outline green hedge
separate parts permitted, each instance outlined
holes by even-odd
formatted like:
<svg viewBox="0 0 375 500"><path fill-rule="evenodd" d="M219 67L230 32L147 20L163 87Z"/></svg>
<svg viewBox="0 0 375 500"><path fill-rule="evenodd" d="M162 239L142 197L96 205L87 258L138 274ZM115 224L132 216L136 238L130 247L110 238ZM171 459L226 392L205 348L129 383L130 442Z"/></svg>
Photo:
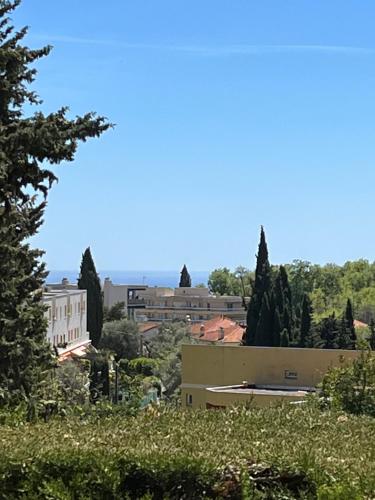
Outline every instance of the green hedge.
<svg viewBox="0 0 375 500"><path fill-rule="evenodd" d="M368 417L349 416L333 412L322 412L310 405L251 410L242 408L223 411L183 411L152 408L135 417L116 417L82 420L75 418L42 423L0 427L0 499L88 499L189 498L281 498L358 499L370 498L375 490L375 448L372 440L375 435L375 420Z"/></svg>

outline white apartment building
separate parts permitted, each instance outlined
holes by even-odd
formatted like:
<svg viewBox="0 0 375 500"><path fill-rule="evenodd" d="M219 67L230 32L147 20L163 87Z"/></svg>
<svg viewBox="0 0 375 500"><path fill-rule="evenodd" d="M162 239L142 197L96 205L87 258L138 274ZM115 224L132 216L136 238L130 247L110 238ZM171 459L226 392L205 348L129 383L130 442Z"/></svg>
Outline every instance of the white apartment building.
<svg viewBox="0 0 375 500"><path fill-rule="evenodd" d="M72 289L59 289L52 285L52 287L47 286L45 292L43 292L43 302L48 308L45 313L45 315L48 321L47 338L51 345L58 348L59 355L77 348L89 347L91 343L87 329L87 315L86 311L87 299L87 294L86 290Z"/></svg>

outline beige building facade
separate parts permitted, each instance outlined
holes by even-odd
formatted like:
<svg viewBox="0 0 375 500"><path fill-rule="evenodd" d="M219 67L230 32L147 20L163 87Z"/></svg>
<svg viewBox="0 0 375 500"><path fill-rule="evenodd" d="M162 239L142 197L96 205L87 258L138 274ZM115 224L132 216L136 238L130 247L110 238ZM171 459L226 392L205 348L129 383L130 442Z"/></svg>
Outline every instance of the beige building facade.
<svg viewBox="0 0 375 500"><path fill-rule="evenodd" d="M279 400L296 401L303 400L309 392L315 391L317 385L321 382L324 375L330 367L337 366L342 362L353 360L358 355L357 351L300 348L256 347L221 345L182 345L182 369L181 402L183 407L202 408L220 408L242 403L253 404L257 406L264 406Z"/></svg>
<svg viewBox="0 0 375 500"><path fill-rule="evenodd" d="M239 322L245 321L246 313L242 302L242 298L238 296L217 296L210 293L208 288L192 287L169 288L153 287L139 292L139 298L143 299L144 303L144 309L137 309L136 316L144 321L158 321L187 320L193 323L208 320L220 315L224 315Z"/></svg>

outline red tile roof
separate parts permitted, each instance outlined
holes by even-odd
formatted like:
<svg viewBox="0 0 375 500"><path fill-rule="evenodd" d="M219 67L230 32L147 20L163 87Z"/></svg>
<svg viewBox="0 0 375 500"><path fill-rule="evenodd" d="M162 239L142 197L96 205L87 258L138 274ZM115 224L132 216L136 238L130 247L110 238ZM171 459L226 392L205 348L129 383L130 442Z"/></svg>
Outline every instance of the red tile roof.
<svg viewBox="0 0 375 500"><path fill-rule="evenodd" d="M225 343L238 343L241 341L245 328L229 318L222 316L218 316L210 320L192 325L191 330L191 335L197 340L205 342L214 342L219 341Z"/></svg>
<svg viewBox="0 0 375 500"><path fill-rule="evenodd" d="M152 329L160 327L160 324L153 322L148 322L144 323L140 323L138 324L139 332L141 333L145 333Z"/></svg>

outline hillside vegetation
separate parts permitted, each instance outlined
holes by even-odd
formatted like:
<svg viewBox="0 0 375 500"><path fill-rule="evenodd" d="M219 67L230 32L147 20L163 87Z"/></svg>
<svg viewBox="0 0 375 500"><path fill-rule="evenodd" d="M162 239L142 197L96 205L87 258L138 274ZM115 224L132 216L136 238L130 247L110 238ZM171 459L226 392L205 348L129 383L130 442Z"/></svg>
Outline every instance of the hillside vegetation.
<svg viewBox="0 0 375 500"><path fill-rule="evenodd" d="M375 435L375 420L369 417L348 415L336 412L323 412L311 405L259 409L238 408L219 412L191 411L151 408L134 417L115 417L80 420L75 418L34 424L1 427L0 440L1 453L0 466L1 498L84 499L159 498L280 498L361 499L371 497L375 489L375 449L371 438Z"/></svg>

